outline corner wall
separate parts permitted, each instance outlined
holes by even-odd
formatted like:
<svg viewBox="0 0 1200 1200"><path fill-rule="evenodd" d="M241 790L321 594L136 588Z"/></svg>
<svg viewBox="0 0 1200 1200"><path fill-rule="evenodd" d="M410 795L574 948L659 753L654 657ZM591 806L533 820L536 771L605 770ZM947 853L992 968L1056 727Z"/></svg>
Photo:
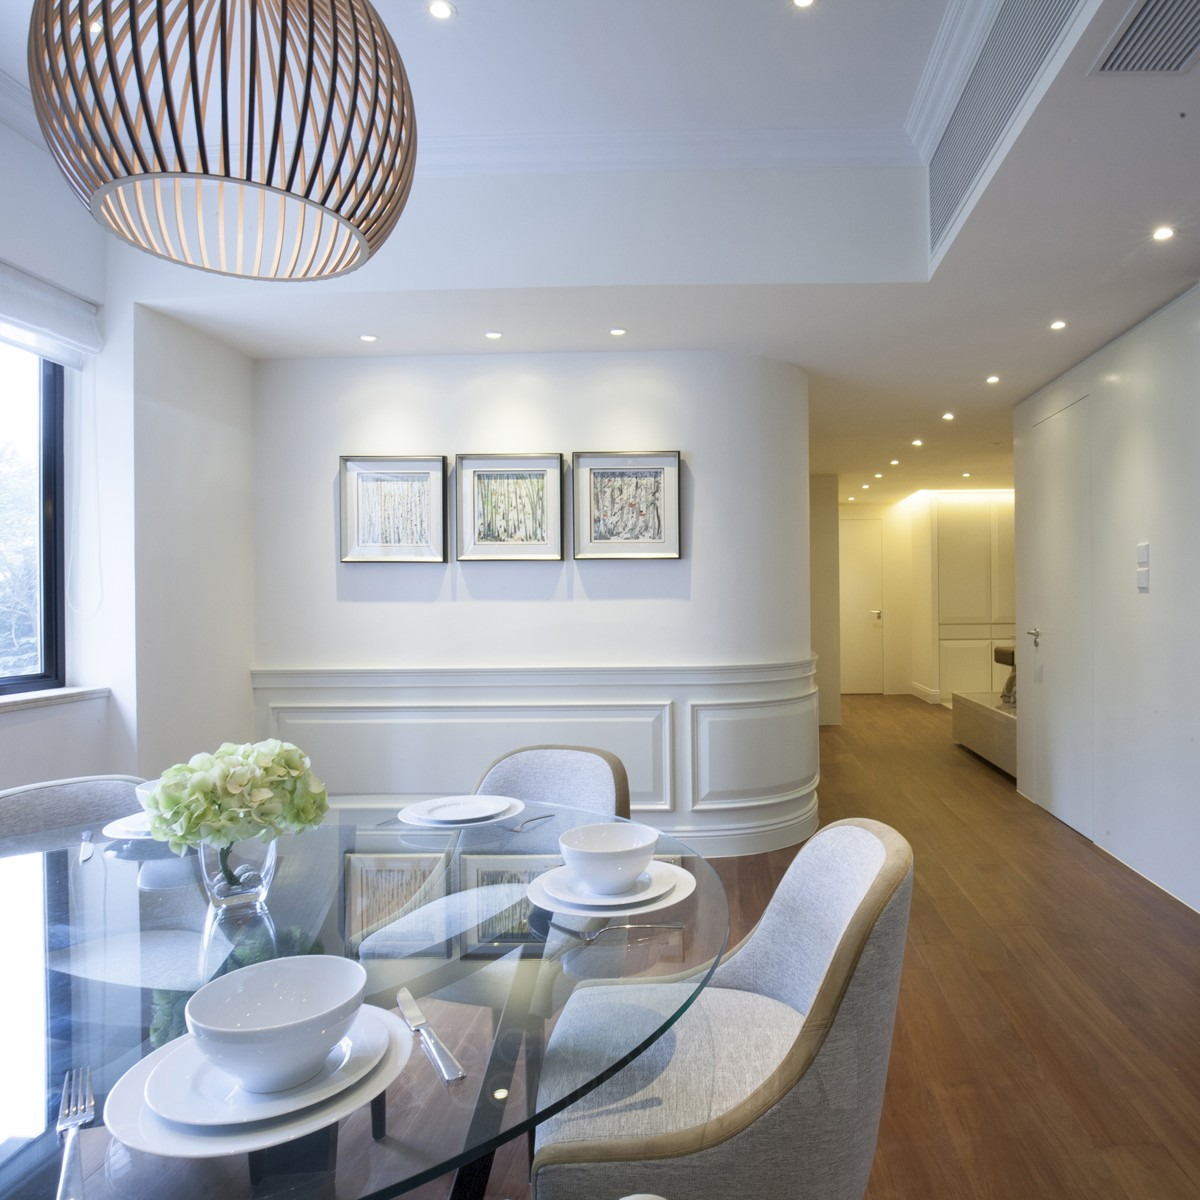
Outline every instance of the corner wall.
<svg viewBox="0 0 1200 1200"><path fill-rule="evenodd" d="M583 741L611 748L627 761L636 810L710 853L741 853L794 843L816 827L817 709L810 648L806 379L793 366L716 353L602 354L267 362L256 367L255 440L256 687L261 733L292 734L313 755L332 790L364 800L471 789L492 757L503 750L536 742ZM472 453L562 452L680 449L682 553L680 560L575 561L567 501L563 562L458 562L435 564L343 564L338 557L339 455L424 455Z"/></svg>

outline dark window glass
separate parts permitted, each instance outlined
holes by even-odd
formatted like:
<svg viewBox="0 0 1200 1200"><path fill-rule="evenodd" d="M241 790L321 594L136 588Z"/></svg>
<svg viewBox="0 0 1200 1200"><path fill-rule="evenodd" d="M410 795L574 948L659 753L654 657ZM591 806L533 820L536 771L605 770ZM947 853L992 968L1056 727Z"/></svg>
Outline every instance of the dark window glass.
<svg viewBox="0 0 1200 1200"><path fill-rule="evenodd" d="M22 349L0 344L0 694L64 685L63 502L63 368Z"/></svg>

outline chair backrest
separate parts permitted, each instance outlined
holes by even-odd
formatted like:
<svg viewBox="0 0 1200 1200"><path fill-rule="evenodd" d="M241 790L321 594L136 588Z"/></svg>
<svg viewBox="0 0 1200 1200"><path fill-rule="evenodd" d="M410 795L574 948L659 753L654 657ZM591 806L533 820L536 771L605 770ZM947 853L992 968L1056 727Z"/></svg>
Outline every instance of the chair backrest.
<svg viewBox="0 0 1200 1200"><path fill-rule="evenodd" d="M0 837L17 837L70 826L104 823L135 812L139 807L135 789L142 780L133 776L104 775L72 778L31 784L0 791Z"/></svg>
<svg viewBox="0 0 1200 1200"><path fill-rule="evenodd" d="M911 867L911 851L906 841L892 829L875 822L855 820L835 823L820 830L800 850L779 884L758 925L716 971L711 985L734 987L766 994L804 1014L810 1013L836 955L870 931L863 923L877 915L876 895L890 895Z"/></svg>
<svg viewBox="0 0 1200 1200"><path fill-rule="evenodd" d="M604 750L580 746L541 745L521 748L503 756L489 767L475 789L477 793L503 795L529 802L565 804L604 814L628 818L630 814L629 787L624 765L616 755Z"/></svg>

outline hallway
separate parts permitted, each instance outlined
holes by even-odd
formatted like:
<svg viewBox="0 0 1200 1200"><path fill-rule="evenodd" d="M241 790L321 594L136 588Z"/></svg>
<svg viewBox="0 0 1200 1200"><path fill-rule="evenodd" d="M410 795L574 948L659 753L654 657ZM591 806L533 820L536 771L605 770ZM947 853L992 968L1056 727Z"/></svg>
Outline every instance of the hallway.
<svg viewBox="0 0 1200 1200"><path fill-rule="evenodd" d="M908 836L915 853L914 901L887 1092L868 1200L1190 1200L1200 1194L1200 916L1164 894L1016 793L1012 780L951 741L949 710L907 696L845 695L842 725L821 729L821 822L863 815L890 823ZM716 861L730 893L735 938L754 921L795 851ZM518 1141L498 1153L488 1197L525 1200L524 1145Z"/></svg>

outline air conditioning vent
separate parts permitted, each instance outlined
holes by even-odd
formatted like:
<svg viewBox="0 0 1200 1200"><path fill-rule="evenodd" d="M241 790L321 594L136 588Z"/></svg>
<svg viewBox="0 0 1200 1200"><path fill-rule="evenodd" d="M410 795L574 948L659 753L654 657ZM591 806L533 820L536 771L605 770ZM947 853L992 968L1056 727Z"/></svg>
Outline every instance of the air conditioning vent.
<svg viewBox="0 0 1200 1200"><path fill-rule="evenodd" d="M936 250L1055 49L1081 0L1003 0L992 28L929 166L931 250Z"/></svg>
<svg viewBox="0 0 1200 1200"><path fill-rule="evenodd" d="M1134 13L1102 56L1097 69L1099 73L1128 72L1185 72L1194 64L1200 51L1200 0L1146 0Z"/></svg>

